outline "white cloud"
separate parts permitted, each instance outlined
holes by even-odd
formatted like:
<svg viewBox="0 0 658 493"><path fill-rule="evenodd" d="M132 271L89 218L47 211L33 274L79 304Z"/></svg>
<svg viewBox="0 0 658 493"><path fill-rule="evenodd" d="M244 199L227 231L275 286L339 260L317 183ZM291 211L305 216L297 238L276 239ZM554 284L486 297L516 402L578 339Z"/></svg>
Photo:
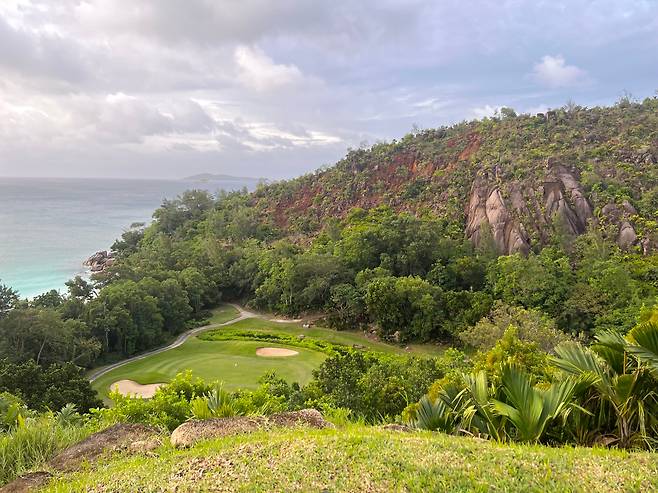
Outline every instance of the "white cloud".
<svg viewBox="0 0 658 493"><path fill-rule="evenodd" d="M304 0L0 0L0 175L93 175L178 176L207 171L243 174L248 164L252 175L293 176L341 158L348 146L400 137L414 125L430 128L472 117L492 116L501 101L518 109L560 105L573 96L572 87L587 86L591 93L578 95L579 104L605 104L625 88L637 95L653 94L658 54L655 37L658 3L578 0L546 2L483 0L476 5L462 0L379 0L315 2ZM538 57L548 45L564 51L570 63L561 56ZM589 75L572 61L587 60ZM539 63L529 70L528 59ZM598 84L586 86L595 76Z"/></svg>
<svg viewBox="0 0 658 493"><path fill-rule="evenodd" d="M540 83L552 88L571 87L581 85L587 82L589 78L586 71L574 65L568 65L565 60L561 55L555 56L547 55L542 58L541 62L536 63L533 68L533 77Z"/></svg>
<svg viewBox="0 0 658 493"><path fill-rule="evenodd" d="M499 113L502 106L493 106L488 104L481 107L472 108L471 111L472 116L477 119L482 119L487 117L491 117Z"/></svg>
<svg viewBox="0 0 658 493"><path fill-rule="evenodd" d="M238 67L240 80L246 85L259 91L264 91L294 84L302 80L303 76L299 68L294 65L277 64L260 49L246 46L238 46L235 51L235 60Z"/></svg>

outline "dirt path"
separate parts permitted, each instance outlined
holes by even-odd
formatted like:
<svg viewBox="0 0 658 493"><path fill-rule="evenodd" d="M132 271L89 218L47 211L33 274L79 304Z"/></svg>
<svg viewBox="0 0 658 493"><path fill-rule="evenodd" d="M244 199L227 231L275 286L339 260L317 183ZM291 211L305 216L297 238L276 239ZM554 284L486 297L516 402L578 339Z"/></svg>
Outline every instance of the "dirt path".
<svg viewBox="0 0 658 493"><path fill-rule="evenodd" d="M153 355L179 347L183 344L190 338L204 331L215 328L230 325L240 320L251 318L260 318L260 315L246 310L242 307L236 304L228 303L239 311L239 316L229 321L219 324L212 324L192 329L179 335L177 339L167 346L144 353L101 368L94 371L88 375L89 380L93 382L103 375L115 369L134 361L140 360Z"/></svg>

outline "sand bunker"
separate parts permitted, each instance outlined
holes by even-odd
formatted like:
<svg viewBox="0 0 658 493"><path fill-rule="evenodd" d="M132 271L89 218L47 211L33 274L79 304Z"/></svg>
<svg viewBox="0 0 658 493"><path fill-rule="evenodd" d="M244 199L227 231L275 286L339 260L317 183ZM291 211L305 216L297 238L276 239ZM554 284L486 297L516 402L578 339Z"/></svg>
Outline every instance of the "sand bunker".
<svg viewBox="0 0 658 493"><path fill-rule="evenodd" d="M286 357L300 354L296 351L282 348L259 348L255 351L258 356L269 357Z"/></svg>
<svg viewBox="0 0 658 493"><path fill-rule="evenodd" d="M165 384L160 383L143 385L131 380L120 380L111 385L112 391L116 390L123 395L128 396L134 396L144 398L150 398L154 396L155 392L160 386Z"/></svg>
<svg viewBox="0 0 658 493"><path fill-rule="evenodd" d="M269 321L279 323L298 323L302 322L303 319L280 319L272 318L274 319L269 319Z"/></svg>

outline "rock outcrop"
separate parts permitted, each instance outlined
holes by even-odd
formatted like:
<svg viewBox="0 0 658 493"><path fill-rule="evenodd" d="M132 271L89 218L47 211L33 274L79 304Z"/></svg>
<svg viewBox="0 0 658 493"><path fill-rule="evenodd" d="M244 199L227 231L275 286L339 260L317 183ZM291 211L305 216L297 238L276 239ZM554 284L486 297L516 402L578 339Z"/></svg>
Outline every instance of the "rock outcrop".
<svg viewBox="0 0 658 493"><path fill-rule="evenodd" d="M527 186L523 182L501 179L498 169L491 173L482 173L473 182L466 210L466 221L465 234L476 246L482 243L484 228L489 228L494 243L499 253L505 254L521 253L526 254L531 250L531 237L525 226L529 226L541 243L547 242L551 235L548 230L555 227L563 227L563 232L573 236L584 233L594 217L592 207L578 179L577 173L556 159L548 159L545 168L545 175L537 191ZM626 229L622 238L630 242L630 232Z"/></svg>
<svg viewBox="0 0 658 493"><path fill-rule="evenodd" d="M571 235L578 235L585 232L589 222L593 217L592 208L575 173L556 160L549 157L546 164L547 171L543 186L544 203L546 219L551 223L558 221Z"/></svg>
<svg viewBox="0 0 658 493"><path fill-rule="evenodd" d="M620 206L613 203L606 204L601 210L601 214L604 224L611 225L617 229L616 241L620 248L627 251L638 243L638 236L634 226L631 221L632 216L638 215L636 209L627 201L623 201Z"/></svg>
<svg viewBox="0 0 658 493"><path fill-rule="evenodd" d="M322 417L321 413L314 409L305 409L298 411L277 413L269 416L218 418L203 420L194 420L184 423L174 430L171 436L171 444L176 447L188 447L203 439L210 439L276 427L287 427L304 426L321 429L334 427Z"/></svg>
<svg viewBox="0 0 658 493"><path fill-rule="evenodd" d="M114 263L114 257L112 252L104 251L99 251L94 254L82 263L83 265L90 268L91 272L94 273L101 272Z"/></svg>
<svg viewBox="0 0 658 493"><path fill-rule="evenodd" d="M475 180L471 189L470 199L466 209L467 220L465 234L474 244L479 245L483 238L483 227L488 226L490 230L496 247L499 252L506 254L520 252L526 254L530 248L528 236L524 227L510 212L497 185L489 183L488 174Z"/></svg>

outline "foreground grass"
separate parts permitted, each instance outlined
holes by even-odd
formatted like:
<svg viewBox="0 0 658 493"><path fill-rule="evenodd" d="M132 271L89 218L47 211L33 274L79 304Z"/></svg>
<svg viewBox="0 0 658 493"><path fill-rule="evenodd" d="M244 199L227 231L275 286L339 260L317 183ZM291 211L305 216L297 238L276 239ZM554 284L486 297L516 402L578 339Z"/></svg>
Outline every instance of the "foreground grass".
<svg viewBox="0 0 658 493"><path fill-rule="evenodd" d="M0 433L0 486L17 476L39 466L61 450L85 438L92 430L85 427L64 426L57 423L52 419L41 418L35 422L30 422L27 426L21 427L9 433Z"/></svg>
<svg viewBox="0 0 658 493"><path fill-rule="evenodd" d="M58 476L46 490L51 492L78 491L233 491L256 492L284 491L377 492L402 491L512 491L561 492L656 491L658 487L658 455L594 449L566 448L555 449L539 446L505 445L466 438L427 433L410 434L356 426L340 430L288 430L257 433L204 442L188 450L175 450L166 445L153 454L128 457L119 455L82 472Z"/></svg>

